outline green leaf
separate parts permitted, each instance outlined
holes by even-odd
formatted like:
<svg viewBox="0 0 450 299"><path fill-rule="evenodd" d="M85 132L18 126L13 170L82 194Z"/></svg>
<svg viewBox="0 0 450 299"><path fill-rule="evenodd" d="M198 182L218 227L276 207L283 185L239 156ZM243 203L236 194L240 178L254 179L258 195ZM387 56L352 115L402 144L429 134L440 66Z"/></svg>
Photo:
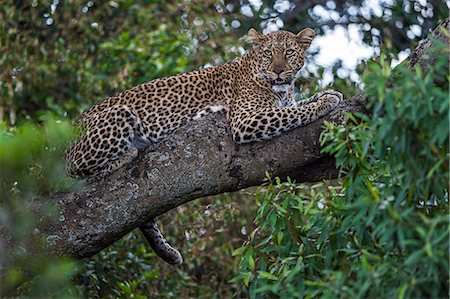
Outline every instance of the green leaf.
<svg viewBox="0 0 450 299"><path fill-rule="evenodd" d="M284 234L282 231L278 231L277 234L277 244L280 245L281 245L281 244Z"/></svg>
<svg viewBox="0 0 450 299"><path fill-rule="evenodd" d="M263 271L259 271L258 273L260 277L265 279L274 280L274 281L278 280L278 277L270 273Z"/></svg>
<svg viewBox="0 0 450 299"><path fill-rule="evenodd" d="M240 247L236 249L232 252L232 256L242 256L245 251L246 251L247 247L248 246L244 246Z"/></svg>
<svg viewBox="0 0 450 299"><path fill-rule="evenodd" d="M254 270L255 268L255 263L254 259L252 255L248 255L247 257L249 266L251 270Z"/></svg>
<svg viewBox="0 0 450 299"><path fill-rule="evenodd" d="M276 203L273 203L273 204L277 209L279 211L283 213L283 214L287 214L287 210L283 207L280 205Z"/></svg>

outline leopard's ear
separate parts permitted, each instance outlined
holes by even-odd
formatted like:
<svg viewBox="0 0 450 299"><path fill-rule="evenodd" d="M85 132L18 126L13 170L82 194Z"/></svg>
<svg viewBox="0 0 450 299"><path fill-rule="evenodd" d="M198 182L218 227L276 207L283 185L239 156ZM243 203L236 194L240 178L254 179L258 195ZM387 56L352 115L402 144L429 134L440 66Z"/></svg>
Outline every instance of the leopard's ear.
<svg viewBox="0 0 450 299"><path fill-rule="evenodd" d="M253 45L257 45L262 43L262 42L266 41L266 37L258 32L256 29L252 28L248 31L248 33L245 37L245 41Z"/></svg>
<svg viewBox="0 0 450 299"><path fill-rule="evenodd" d="M315 34L314 30L310 28L308 28L301 30L296 36L297 40L303 45L307 47L309 47L316 34Z"/></svg>

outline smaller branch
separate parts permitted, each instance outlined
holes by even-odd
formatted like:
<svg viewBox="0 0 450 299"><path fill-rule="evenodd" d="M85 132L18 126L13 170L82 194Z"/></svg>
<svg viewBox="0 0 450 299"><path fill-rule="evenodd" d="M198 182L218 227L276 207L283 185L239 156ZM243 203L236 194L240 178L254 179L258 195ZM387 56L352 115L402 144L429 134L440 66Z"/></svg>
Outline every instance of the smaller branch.
<svg viewBox="0 0 450 299"><path fill-rule="evenodd" d="M409 58L408 66L411 70L417 63L421 66L424 72L425 72L436 63L439 57L439 53L433 53L434 49L432 45L435 41L439 41L449 46L449 42L450 22L449 17L439 24L425 40L419 44L419 45L411 54Z"/></svg>

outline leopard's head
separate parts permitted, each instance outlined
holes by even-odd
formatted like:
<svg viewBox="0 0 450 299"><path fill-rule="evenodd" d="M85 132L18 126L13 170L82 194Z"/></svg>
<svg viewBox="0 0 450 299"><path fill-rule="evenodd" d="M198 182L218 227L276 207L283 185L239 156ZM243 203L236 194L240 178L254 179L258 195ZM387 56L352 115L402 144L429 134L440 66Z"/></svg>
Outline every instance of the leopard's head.
<svg viewBox="0 0 450 299"><path fill-rule="evenodd" d="M254 54L253 70L259 82L263 82L277 92L282 91L287 91L293 84L299 71L303 66L305 53L315 36L315 32L309 28L304 29L296 34L283 30L265 35L261 34L252 28L249 31L245 39L253 45L251 50Z"/></svg>

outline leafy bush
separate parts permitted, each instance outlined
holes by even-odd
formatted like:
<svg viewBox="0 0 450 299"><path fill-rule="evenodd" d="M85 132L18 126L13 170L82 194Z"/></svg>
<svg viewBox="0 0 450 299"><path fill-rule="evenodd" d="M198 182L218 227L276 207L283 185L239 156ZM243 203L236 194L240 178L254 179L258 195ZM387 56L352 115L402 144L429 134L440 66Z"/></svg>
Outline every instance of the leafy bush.
<svg viewBox="0 0 450 299"><path fill-rule="evenodd" d="M49 255L45 248L47 241L36 228L36 224L43 221L51 221L57 219L57 209L53 202L47 199L51 192L77 186L73 181L65 177L65 170L62 155L65 148L74 135L74 131L68 122L50 118L46 118L42 124L24 123L20 126L13 128L9 128L0 122L0 167L1 171L0 186L0 223L2 239L7 236L7 242L2 242L2 254L1 261L4 268L1 279L2 293L10 290L27 280L39 274L34 280L24 285L18 292L23 295L27 294L32 297L47 297L51 294L61 297L75 295L67 286L75 269L73 264L70 260Z"/></svg>
<svg viewBox="0 0 450 299"><path fill-rule="evenodd" d="M425 76L418 66L414 72L401 66L393 72L383 58L380 63L371 63L364 79L366 86L365 90L372 116L350 115L345 125L326 124L327 129L322 136L323 151L334 155L338 166L344 176L341 187L321 183L311 186L271 181L257 193L256 202L259 208L255 220L256 227L245 244L233 253L239 258L239 275L232 280L243 283L243 289L252 298L276 295L283 298L304 297L342 298L447 297L449 290L449 219L448 215L449 149L449 122L448 77L446 71L448 49L439 49L445 55Z"/></svg>

